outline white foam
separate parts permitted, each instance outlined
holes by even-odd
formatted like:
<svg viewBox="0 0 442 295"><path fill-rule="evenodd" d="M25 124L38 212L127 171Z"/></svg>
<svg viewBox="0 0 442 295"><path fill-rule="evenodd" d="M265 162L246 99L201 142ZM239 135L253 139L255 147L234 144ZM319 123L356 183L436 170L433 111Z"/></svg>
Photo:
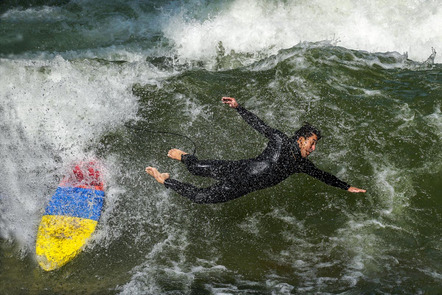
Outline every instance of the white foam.
<svg viewBox="0 0 442 295"><path fill-rule="evenodd" d="M379 52L397 51L401 53L408 52L411 59L422 62L429 56L432 47L440 46L442 38L442 6L433 1L409 1L396 0L390 1L374 0L350 1L346 0L334 1L323 0L313 1L292 1L281 3L271 1L235 0L217 14L203 20L191 18L182 10L168 19L163 26L164 35L175 43L178 53L182 58L197 59L216 55L217 42L222 41L227 53L233 50L237 52L256 52L272 48L273 53L280 49L292 47L302 41L314 42L339 38L342 47Z"/></svg>
<svg viewBox="0 0 442 295"><path fill-rule="evenodd" d="M131 85L124 81L124 75L118 75L118 68L106 67L96 67L86 64L77 64L68 62L61 58L57 58L51 61L4 61L5 65L1 69L6 81L4 85L0 90L0 94L8 105L5 106L6 114L14 114L14 122L22 124L27 138L37 141L43 140L58 148L67 148L77 152L111 125L133 116L137 109L136 99L128 89Z"/></svg>
<svg viewBox="0 0 442 295"><path fill-rule="evenodd" d="M425 117L426 122L430 125L433 126L434 126L436 133L440 136L438 137L442 137L442 118L441 105L439 104L437 105L436 105L433 113Z"/></svg>

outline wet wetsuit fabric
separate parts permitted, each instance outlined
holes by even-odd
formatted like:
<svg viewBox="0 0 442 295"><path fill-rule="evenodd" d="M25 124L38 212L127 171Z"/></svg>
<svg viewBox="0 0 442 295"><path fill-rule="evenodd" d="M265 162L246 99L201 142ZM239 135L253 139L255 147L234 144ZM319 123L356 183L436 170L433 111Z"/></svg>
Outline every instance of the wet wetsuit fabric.
<svg viewBox="0 0 442 295"><path fill-rule="evenodd" d="M210 187L201 188L169 178L163 183L167 187L196 203L217 203L230 201L254 191L274 186L295 173L305 173L329 185L347 190L350 186L336 177L315 167L313 163L307 159L302 158L295 137L290 138L278 130L270 127L254 114L239 105L236 109L245 121L269 140L268 144L264 151L256 158L233 161L219 160L199 160L196 156L188 154L182 156L182 161L193 175L210 177L219 181Z"/></svg>

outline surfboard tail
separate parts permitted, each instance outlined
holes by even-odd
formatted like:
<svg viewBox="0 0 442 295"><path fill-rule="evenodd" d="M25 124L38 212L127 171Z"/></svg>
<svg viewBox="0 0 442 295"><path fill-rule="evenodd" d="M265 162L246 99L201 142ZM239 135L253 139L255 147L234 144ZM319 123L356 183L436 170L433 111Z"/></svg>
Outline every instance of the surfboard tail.
<svg viewBox="0 0 442 295"><path fill-rule="evenodd" d="M98 221L83 218L58 215L44 215L40 223L37 238L36 248L37 260L40 266L47 271L53 270L64 265L73 258L80 252L95 229Z"/></svg>

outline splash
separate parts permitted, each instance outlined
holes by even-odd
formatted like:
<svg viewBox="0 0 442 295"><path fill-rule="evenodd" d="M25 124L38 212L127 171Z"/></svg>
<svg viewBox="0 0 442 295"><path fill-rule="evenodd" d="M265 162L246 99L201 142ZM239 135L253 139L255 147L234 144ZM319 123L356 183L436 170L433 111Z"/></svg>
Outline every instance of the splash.
<svg viewBox="0 0 442 295"><path fill-rule="evenodd" d="M15 237L24 247L32 246L35 235L35 226L41 216L41 211L49 197L54 191L67 166L76 161L96 158L88 148L99 140L101 134L118 126L126 120L134 118L137 110L137 101L131 93L124 75L108 74L112 72L122 70L111 65L103 66L96 64L77 62L72 63L58 57L51 61L1 60L0 74L4 82L0 88L0 112L2 118L0 122L2 128L0 157L4 165L1 174L0 186L4 197L1 206L8 209L2 215L2 222L6 225L1 227L0 236L7 238Z"/></svg>

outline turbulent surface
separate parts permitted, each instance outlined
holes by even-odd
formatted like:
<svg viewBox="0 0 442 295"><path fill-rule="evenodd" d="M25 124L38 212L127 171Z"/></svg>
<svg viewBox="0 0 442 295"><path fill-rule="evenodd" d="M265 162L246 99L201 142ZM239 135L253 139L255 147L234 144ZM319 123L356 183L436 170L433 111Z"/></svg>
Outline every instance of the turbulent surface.
<svg viewBox="0 0 442 295"><path fill-rule="evenodd" d="M442 185L442 120L441 111L442 69L437 56L427 59L440 37L440 8L433 2L396 2L387 9L379 0L376 8L367 1L356 7L344 0L339 9L324 0L312 4L265 1L145 1L7 1L0 3L0 159L3 165L0 174L0 293L9 294L348 294L438 294L442 289L441 197ZM166 157L168 148L176 147L189 151L196 147L186 137L155 132L168 131L189 136L196 145L197 155L202 158L238 159L256 156L265 146L266 140L243 122L236 112L219 102L224 95L232 96L271 125L291 135L305 120L319 127L324 135L311 158L315 164L355 186L369 190L366 195L356 195L330 187L304 175L294 175L277 186L251 194L231 202L214 205L195 205L153 181L143 172L146 165L155 166L181 180L202 186L211 184L211 180L191 176L180 163ZM100 158L106 167L107 199L97 232L81 255L58 271L47 273L39 268L34 258L36 230L45 206L72 161ZM397 23L379 33L387 16L395 17ZM314 25L319 19L330 22L324 27ZM422 28L420 37L413 35L411 29ZM335 41L322 41L335 35ZM356 21L358 32L350 25ZM414 44L404 43L408 37Z"/></svg>

